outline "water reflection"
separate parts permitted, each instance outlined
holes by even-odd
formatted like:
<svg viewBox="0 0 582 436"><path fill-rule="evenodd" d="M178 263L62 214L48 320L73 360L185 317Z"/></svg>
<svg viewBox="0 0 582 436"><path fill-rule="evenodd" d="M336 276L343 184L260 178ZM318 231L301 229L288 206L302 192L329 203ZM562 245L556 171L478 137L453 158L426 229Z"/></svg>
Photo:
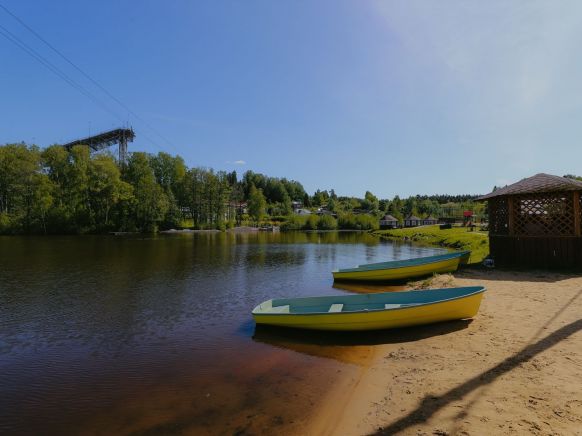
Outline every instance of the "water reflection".
<svg viewBox="0 0 582 436"><path fill-rule="evenodd" d="M0 237L0 382L0 434L80 434L87 431L104 434L189 432L198 434L256 432L275 427L278 432L300 432L299 427L340 370L346 371L368 358L373 342L317 343L255 331L250 312L255 305L266 299L356 292L348 288L332 288L331 270L340 267L434 253L438 250L391 244L364 233L226 233L123 237L103 236L45 237Z"/></svg>
<svg viewBox="0 0 582 436"><path fill-rule="evenodd" d="M400 284L396 285L392 284L377 284L371 283L369 284L365 283L347 282L343 282L339 281L333 283L332 287L339 290L355 293L373 293L392 292L403 291L409 288L404 284Z"/></svg>
<svg viewBox="0 0 582 436"><path fill-rule="evenodd" d="M319 355L323 357L332 357L334 353L330 352L334 347L391 344L397 344L418 341L429 337L449 334L467 328L473 319L459 320L398 329L350 332L320 331L312 331L272 326L256 325L253 340L287 348L313 355ZM313 353L314 347L321 347L321 354ZM305 349L310 351L301 351Z"/></svg>

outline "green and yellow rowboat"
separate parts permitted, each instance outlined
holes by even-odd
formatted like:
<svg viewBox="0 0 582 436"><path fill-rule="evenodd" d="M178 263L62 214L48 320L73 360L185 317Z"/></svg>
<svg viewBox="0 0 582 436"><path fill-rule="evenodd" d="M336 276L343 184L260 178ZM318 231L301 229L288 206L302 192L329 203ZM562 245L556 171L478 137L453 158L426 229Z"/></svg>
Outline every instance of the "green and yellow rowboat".
<svg viewBox="0 0 582 436"><path fill-rule="evenodd" d="M471 251L460 251L445 254L411 259L359 265L353 268L336 270L332 272L334 280L341 281L389 282L416 278L430 275L436 273L447 273L456 271L459 265L468 262Z"/></svg>
<svg viewBox="0 0 582 436"><path fill-rule="evenodd" d="M324 330L370 330L394 328L471 318L477 314L486 287L479 286L416 291L314 297L268 300L255 307L252 312L255 323L285 327Z"/></svg>

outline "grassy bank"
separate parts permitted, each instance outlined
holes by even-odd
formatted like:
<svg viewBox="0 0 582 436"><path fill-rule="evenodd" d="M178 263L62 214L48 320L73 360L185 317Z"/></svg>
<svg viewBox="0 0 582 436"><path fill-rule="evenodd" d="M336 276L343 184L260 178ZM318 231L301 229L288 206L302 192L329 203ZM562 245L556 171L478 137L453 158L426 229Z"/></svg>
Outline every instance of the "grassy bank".
<svg viewBox="0 0 582 436"><path fill-rule="evenodd" d="M489 249L488 236L486 232L475 231L471 232L466 228L460 227L455 227L441 231L438 225L402 229L382 230L374 231L373 234L387 239L396 240L407 240L422 243L428 245L459 250L470 250L472 251L469 263L480 263L489 253Z"/></svg>

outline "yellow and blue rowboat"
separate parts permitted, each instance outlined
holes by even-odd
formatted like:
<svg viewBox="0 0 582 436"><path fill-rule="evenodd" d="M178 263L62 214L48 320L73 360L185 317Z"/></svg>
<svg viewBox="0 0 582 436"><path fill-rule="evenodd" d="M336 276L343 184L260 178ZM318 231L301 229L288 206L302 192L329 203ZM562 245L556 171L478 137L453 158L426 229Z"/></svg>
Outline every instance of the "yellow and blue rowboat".
<svg viewBox="0 0 582 436"><path fill-rule="evenodd" d="M468 262L471 251L460 251L445 254L411 259L361 265L357 266L353 268L336 270L332 272L334 280L341 281L388 282L416 278L426 276L437 273L447 273L456 271L459 265Z"/></svg>
<svg viewBox="0 0 582 436"><path fill-rule="evenodd" d="M255 323L285 327L324 330L370 330L394 328L471 318L478 312L485 288L481 286L418 291L396 292L283 299L268 300L255 307L252 312Z"/></svg>

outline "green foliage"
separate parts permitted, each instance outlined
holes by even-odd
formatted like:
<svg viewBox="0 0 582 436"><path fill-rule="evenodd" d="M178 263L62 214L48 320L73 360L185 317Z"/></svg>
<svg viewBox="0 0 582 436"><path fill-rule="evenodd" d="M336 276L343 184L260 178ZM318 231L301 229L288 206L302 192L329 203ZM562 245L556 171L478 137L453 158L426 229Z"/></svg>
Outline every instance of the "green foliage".
<svg viewBox="0 0 582 436"><path fill-rule="evenodd" d="M319 219L318 219L317 215L308 215L303 226L303 230L317 230L318 226Z"/></svg>
<svg viewBox="0 0 582 436"><path fill-rule="evenodd" d="M302 200L306 194L304 188L299 182L291 180L269 177L259 173L255 173L251 171L247 171L243 176L241 183L245 198L250 198L251 188L252 186L263 191L265 198L268 203L285 203L287 196L289 199L289 203L293 200Z"/></svg>
<svg viewBox="0 0 582 436"><path fill-rule="evenodd" d="M351 213L339 215L338 224L338 228L345 230L373 230L379 228L379 223L378 219L374 216L363 214L356 215Z"/></svg>
<svg viewBox="0 0 582 436"><path fill-rule="evenodd" d="M338 223L336 219L332 216L330 215L321 215L318 220L317 223L317 229L320 230L334 230L338 228Z"/></svg>
<svg viewBox="0 0 582 436"><path fill-rule="evenodd" d="M229 183L229 177L232 179L226 172L221 171L216 173L212 170L208 170L201 168L193 168L188 170L183 180L183 199L180 204L187 212L192 219L195 228L216 228L221 221L234 219L237 212L232 208L227 207L232 197L233 186L232 188Z"/></svg>
<svg viewBox="0 0 582 436"><path fill-rule="evenodd" d="M369 211L371 213L375 214L378 212L379 208L379 202L378 198L368 191L366 191L364 199L365 200L361 202L361 207L365 210Z"/></svg>
<svg viewBox="0 0 582 436"><path fill-rule="evenodd" d="M35 232L45 231L47 214L53 202L52 191L53 187L47 175L41 172L41 154L37 147L28 147L23 144L10 144L0 148L0 214L2 214L2 221L0 227L4 233Z"/></svg>
<svg viewBox="0 0 582 436"><path fill-rule="evenodd" d="M312 198L311 203L313 206L322 206L326 204L328 199L329 199L329 193L326 191L321 191L318 189L314 194Z"/></svg>
<svg viewBox="0 0 582 436"><path fill-rule="evenodd" d="M314 215L301 216L297 215L293 215L289 217L287 221L281 224L281 231L303 230L307 231L320 230L335 230L338 226L337 221L332 215L324 215L320 216Z"/></svg>
<svg viewBox="0 0 582 436"><path fill-rule="evenodd" d="M131 154L127 164L121 167L112 155L104 153L92 153L87 146L75 146L70 152L56 144L43 150L24 144L8 144L0 147L0 233L83 233L121 230L146 232L158 229L183 227L186 223L195 228L206 229L225 228L246 223L257 224L266 219L271 222L283 222L283 229L324 230L336 229L367 230L378 228L378 219L387 212L402 222L404 216L411 213L421 216L462 216L462 210L471 209L478 215L484 215L484 204L473 202L474 196L415 196L404 199L380 200L368 190L362 198L337 196L334 190L317 190L313 196L308 195L299 182L247 171L240 180L234 171L230 173L202 168L188 168L181 157L161 152L155 155L136 152ZM293 213L292 201L301 201L304 208L323 208L338 215L338 220L329 215L296 217Z"/></svg>
<svg viewBox="0 0 582 436"><path fill-rule="evenodd" d="M166 213L169 209L169 202L168 197L161 186L157 183L153 168L151 167L149 158L146 153L138 152L131 154L125 174L126 179L134 188L134 195L131 219L136 228L141 231L156 231L159 223L163 220Z"/></svg>
<svg viewBox="0 0 582 436"><path fill-rule="evenodd" d="M307 220L307 216L291 215L287 220L281 224L280 229L283 231L287 231L302 230Z"/></svg>
<svg viewBox="0 0 582 436"><path fill-rule="evenodd" d="M266 200L263 194L262 189L258 189L252 184L249 193L248 207L249 215L254 219L257 224L266 216Z"/></svg>
<svg viewBox="0 0 582 436"><path fill-rule="evenodd" d="M286 222L289 218L289 216L287 215L272 215L274 216L270 216L270 221L275 223L279 223Z"/></svg>

